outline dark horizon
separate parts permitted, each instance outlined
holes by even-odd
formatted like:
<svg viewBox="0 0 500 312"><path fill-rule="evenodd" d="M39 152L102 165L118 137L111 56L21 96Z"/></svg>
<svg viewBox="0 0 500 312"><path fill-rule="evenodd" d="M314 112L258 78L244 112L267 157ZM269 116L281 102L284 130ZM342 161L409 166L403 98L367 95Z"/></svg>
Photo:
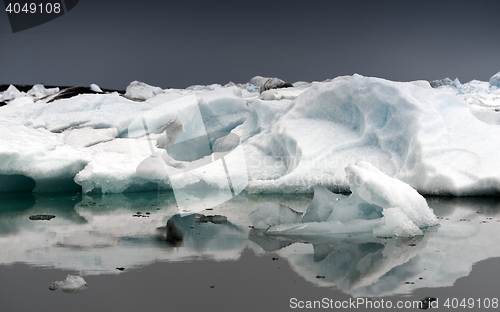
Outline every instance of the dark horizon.
<svg viewBox="0 0 500 312"><path fill-rule="evenodd" d="M76 7L66 14L50 22L22 32L12 33L6 13L0 13L0 38L3 56L0 62L0 84L89 85L94 82L103 88L124 89L132 81L137 80L161 87L185 88L191 85L206 84L246 83L255 75L278 77L289 82L322 80L355 73L398 81L443 79L447 77L465 82L474 79L485 81L500 70L500 37L498 37L500 1L442 1L438 3L428 1L412 2L390 1L315 1L306 5L305 2L272 2L255 1L237 5L226 2L206 2L172 3L153 1L122 1L118 4L93 0L81 0Z"/></svg>

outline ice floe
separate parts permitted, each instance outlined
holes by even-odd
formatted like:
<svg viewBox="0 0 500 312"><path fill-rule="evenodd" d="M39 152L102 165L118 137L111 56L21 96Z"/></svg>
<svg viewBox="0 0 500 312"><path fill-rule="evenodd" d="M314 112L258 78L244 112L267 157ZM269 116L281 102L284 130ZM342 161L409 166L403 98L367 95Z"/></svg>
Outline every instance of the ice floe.
<svg viewBox="0 0 500 312"><path fill-rule="evenodd" d="M68 275L66 279L63 281L56 281L52 283L49 287L49 289L53 291L59 289L60 289L64 292L71 293L77 293L82 291L86 289L87 288L87 284L84 279L80 276L70 275Z"/></svg>
<svg viewBox="0 0 500 312"><path fill-rule="evenodd" d="M424 235L421 229L429 228L438 224L438 220L429 207L425 199L407 184L389 177L367 162L360 162L350 165L345 169L352 194L348 196L344 195L334 194L322 187L315 187L315 195L305 214L303 215L285 206L271 203L263 206L250 214L249 218L255 228L265 229L266 235L291 236L295 237L322 236L326 235L371 233L377 237L411 237Z"/></svg>

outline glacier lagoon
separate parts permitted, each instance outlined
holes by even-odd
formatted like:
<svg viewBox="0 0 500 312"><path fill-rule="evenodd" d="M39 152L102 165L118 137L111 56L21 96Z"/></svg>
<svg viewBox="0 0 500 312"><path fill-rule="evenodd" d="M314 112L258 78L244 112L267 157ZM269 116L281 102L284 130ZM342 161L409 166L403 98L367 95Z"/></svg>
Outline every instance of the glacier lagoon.
<svg viewBox="0 0 500 312"><path fill-rule="evenodd" d="M57 311L69 306L74 311L123 305L125 312L146 303L150 306L170 306L185 311L210 306L226 312L237 307L244 311L257 309L289 310L290 298L305 300L364 298L392 300L422 300L426 297L447 298L483 298L496 296L498 280L500 213L500 199L496 197L426 197L427 202L440 221L440 226L428 229L423 236L408 238L379 238L365 234L346 234L309 236L307 240L285 236L268 236L261 230L252 228L247 215L267 202L279 202L303 213L313 198L308 194L268 195L242 193L224 204L189 216L180 217L173 192L140 192L121 194L95 194L67 193L39 194L29 193L5 194L1 196L0 229L0 275L0 297L3 307L23 307L27 310L42 306ZM64 280L68 275L82 276L88 286L73 296L64 292L50 292L52 282ZM51 220L29 220L33 215L54 215ZM217 220L208 216L226 216ZM27 297L39 300L23 300Z"/></svg>
<svg viewBox="0 0 500 312"><path fill-rule="evenodd" d="M312 301L320 295L337 298L413 298L438 297L483 298L497 286L494 268L500 256L495 234L498 230L498 198L500 176L498 131L500 103L497 74L488 82L473 81L463 84L458 80L395 82L356 75L320 82L287 84L280 80L256 77L246 84L195 86L185 89L163 89L138 82L131 83L124 95L105 93L93 84L90 93L59 99L63 92L38 85L25 94L12 86L2 93L0 163L2 277L2 302L16 306L16 294L56 298L75 292L80 299L52 299L73 302L95 298L95 305L106 305L115 296L137 290L136 295L120 299L128 309L144 299L167 305L165 295L152 296L165 288L170 290L169 299L184 311L194 304L192 298L201 298L200 310L207 301L226 309L229 298L240 311L236 297L249 309L289 309L291 297ZM293 214L291 220L265 229L253 228L248 216L264 207L264 215L278 206ZM318 204L310 193L330 192L326 188L339 192L352 191L354 195L335 198L365 214L363 228L347 209ZM362 168L369 171L350 180L348 172ZM331 231L340 219L349 231ZM118 291L103 299L103 285ZM159 272L165 272L165 283L157 284ZM296 216L312 222L296 225ZM479 280L474 271L488 272ZM297 284L301 291L283 286ZM269 292L281 294L270 301ZM485 196L447 198L433 196ZM43 280L32 277L50 275L50 279ZM234 294L244 288L245 296ZM130 281L124 287L120 278Z"/></svg>

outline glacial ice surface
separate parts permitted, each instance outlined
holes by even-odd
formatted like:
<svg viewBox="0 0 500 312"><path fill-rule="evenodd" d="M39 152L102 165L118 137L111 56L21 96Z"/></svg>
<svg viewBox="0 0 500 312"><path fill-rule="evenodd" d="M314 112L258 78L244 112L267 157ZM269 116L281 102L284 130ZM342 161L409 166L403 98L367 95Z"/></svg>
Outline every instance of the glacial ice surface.
<svg viewBox="0 0 500 312"><path fill-rule="evenodd" d="M84 192L98 191L112 193L173 188L170 173L182 168L194 168L186 173L183 185L201 185L216 189L226 187L228 177L210 166L210 157L214 167L217 149L204 152L193 141L199 134L230 133L239 137L241 147L226 156L240 159L243 155L245 165L226 163L231 178L241 182L238 188L253 193L277 193L312 192L317 185L340 191L349 189L349 183L344 173L344 167L361 159L370 163L387 175L409 184L421 194L463 196L500 194L500 162L497 156L500 145L498 133L500 124L500 92L493 76L489 83L474 80L463 84L457 79L449 84L439 84L433 89L427 81L402 82L352 75L321 82L298 82L287 88L271 89L258 93L264 78L258 77L245 84L195 86L185 89L163 89L138 82L130 83L125 98L116 93L84 94L48 103L43 97L57 91L35 86L28 94L11 87L0 95L8 103L0 108L0 183L11 180L11 176L22 176L35 182L34 192L58 191L79 186ZM162 154L154 174L144 176L138 168L146 159ZM200 160L208 156L206 166ZM181 155L192 155L182 160Z"/></svg>
<svg viewBox="0 0 500 312"><path fill-rule="evenodd" d="M320 236L336 234L350 234L371 233L377 237L411 237L423 235L422 229L438 225L438 220L424 198L407 184L384 174L369 163L360 161L355 164L351 164L345 169L352 194L348 196L335 194L322 187L316 187L314 197L306 212L303 216L290 208L275 204L266 204L250 214L249 218L255 228L265 229L267 235L292 236Z"/></svg>

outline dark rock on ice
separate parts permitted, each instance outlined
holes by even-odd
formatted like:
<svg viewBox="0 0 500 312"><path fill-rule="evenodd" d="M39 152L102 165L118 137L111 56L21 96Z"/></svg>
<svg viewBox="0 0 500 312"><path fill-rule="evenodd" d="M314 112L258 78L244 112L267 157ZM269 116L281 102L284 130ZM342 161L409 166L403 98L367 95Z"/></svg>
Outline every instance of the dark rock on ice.
<svg viewBox="0 0 500 312"><path fill-rule="evenodd" d="M91 85L91 87L76 86L70 87L60 87L61 91L60 91L53 95L50 95L44 98L47 103L62 99L70 98L76 96L80 94L94 94L111 93L116 92L123 96L124 90L102 89L95 85Z"/></svg>
<svg viewBox="0 0 500 312"><path fill-rule="evenodd" d="M250 83L254 85L259 87L259 92L261 93L268 90L273 89L284 88L293 87L293 85L278 78L270 78L258 76L256 76L251 79Z"/></svg>
<svg viewBox="0 0 500 312"><path fill-rule="evenodd" d="M268 90L272 89L276 89L283 88L293 87L293 85L291 83L285 82L277 78L269 78L264 84L260 86L260 90L259 90L261 93Z"/></svg>
<svg viewBox="0 0 500 312"><path fill-rule="evenodd" d="M39 215L33 215L28 218L31 220L47 220L47 221L52 219L56 217L57 216L51 215L47 215L41 214Z"/></svg>
<svg viewBox="0 0 500 312"><path fill-rule="evenodd" d="M90 88L88 87L78 86L74 86L76 87L71 87L64 89L56 94L50 99L46 102L49 103L58 100L63 99L70 98L80 94L99 94L99 92L94 91Z"/></svg>
<svg viewBox="0 0 500 312"><path fill-rule="evenodd" d="M444 78L444 79L429 81L430 84L432 88L437 88L443 86L450 85L454 82L449 78Z"/></svg>
<svg viewBox="0 0 500 312"><path fill-rule="evenodd" d="M222 224L227 222L227 217L220 215L216 215L212 216L209 216L211 222L215 224Z"/></svg>

